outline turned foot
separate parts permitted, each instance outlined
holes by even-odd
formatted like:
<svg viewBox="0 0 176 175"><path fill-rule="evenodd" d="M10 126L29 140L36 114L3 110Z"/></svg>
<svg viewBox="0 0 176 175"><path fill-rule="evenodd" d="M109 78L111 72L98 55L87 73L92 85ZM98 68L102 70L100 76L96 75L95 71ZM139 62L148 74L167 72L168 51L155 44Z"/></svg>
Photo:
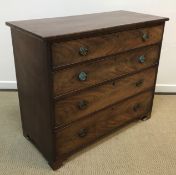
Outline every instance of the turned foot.
<svg viewBox="0 0 176 175"><path fill-rule="evenodd" d="M63 166L63 161L61 160L57 160L57 161L50 163L49 162L50 167L54 170L56 170Z"/></svg>
<svg viewBox="0 0 176 175"><path fill-rule="evenodd" d="M141 117L140 118L141 121L145 121L151 118L151 114L147 114L149 115L145 115Z"/></svg>
<svg viewBox="0 0 176 175"><path fill-rule="evenodd" d="M29 135L25 133L23 133L23 135L26 139L30 141L31 140Z"/></svg>

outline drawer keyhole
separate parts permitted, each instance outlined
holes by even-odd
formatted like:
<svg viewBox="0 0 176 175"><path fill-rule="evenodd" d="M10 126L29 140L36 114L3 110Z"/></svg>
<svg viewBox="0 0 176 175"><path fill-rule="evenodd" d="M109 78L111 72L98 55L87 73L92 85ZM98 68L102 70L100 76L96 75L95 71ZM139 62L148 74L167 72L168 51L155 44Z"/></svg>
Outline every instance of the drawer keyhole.
<svg viewBox="0 0 176 175"><path fill-rule="evenodd" d="M78 108L82 110L87 108L88 104L88 102L84 100L80 101L78 104Z"/></svg>
<svg viewBox="0 0 176 175"><path fill-rule="evenodd" d="M141 108L141 104L137 103L139 104L134 105L133 110L135 112L136 112Z"/></svg>
<svg viewBox="0 0 176 175"><path fill-rule="evenodd" d="M144 81L142 78L141 80L137 81L135 85L137 86L135 87L141 87L143 85Z"/></svg>
<svg viewBox="0 0 176 175"><path fill-rule="evenodd" d="M115 80L114 82L113 80L112 85L115 86L116 84Z"/></svg>
<svg viewBox="0 0 176 175"><path fill-rule="evenodd" d="M79 133L78 131L78 136L81 138L85 137L87 135L88 131L88 129L84 128L85 129L80 129Z"/></svg>

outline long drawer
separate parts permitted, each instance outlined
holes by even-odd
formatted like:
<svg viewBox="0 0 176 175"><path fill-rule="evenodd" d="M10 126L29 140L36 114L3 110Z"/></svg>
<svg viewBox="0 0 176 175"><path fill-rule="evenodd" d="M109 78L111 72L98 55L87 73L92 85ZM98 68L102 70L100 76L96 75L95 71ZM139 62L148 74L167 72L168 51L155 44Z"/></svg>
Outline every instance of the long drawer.
<svg viewBox="0 0 176 175"><path fill-rule="evenodd" d="M117 102L123 99L143 91L150 88L154 86L154 84L156 73L156 67L153 67L139 73L134 74L118 80L111 81L103 85L88 89L84 91L82 91L73 95L63 97L59 99L55 102L55 125L61 125L69 123L101 109L107 106Z"/></svg>
<svg viewBox="0 0 176 175"><path fill-rule="evenodd" d="M159 54L159 50L160 50L158 45L154 45L156 46L150 46L127 52L117 55L105 58L100 60L73 66L69 68L63 70L57 71L53 73L53 86L54 96L60 95L71 91L78 90L100 83L109 79L111 79L130 73L141 70L157 63L158 62Z"/></svg>
<svg viewBox="0 0 176 175"><path fill-rule="evenodd" d="M142 94L138 95L119 104L116 104L99 112L95 113L92 115L84 119L74 123L71 125L64 128L60 130L56 133L56 144L57 154L60 155L68 154L77 149L95 140L99 137L111 131L117 127L130 121L136 118L142 117L148 113L151 109L152 93L152 91L149 91Z"/></svg>
<svg viewBox="0 0 176 175"><path fill-rule="evenodd" d="M62 42L57 42L53 43L51 47L52 53L52 61L53 67L59 67L89 60L96 58L110 55L136 48L153 44L160 42L161 42L163 30L163 25L159 25L159 26L150 27L133 30L118 32L101 36L86 38L68 41Z"/></svg>

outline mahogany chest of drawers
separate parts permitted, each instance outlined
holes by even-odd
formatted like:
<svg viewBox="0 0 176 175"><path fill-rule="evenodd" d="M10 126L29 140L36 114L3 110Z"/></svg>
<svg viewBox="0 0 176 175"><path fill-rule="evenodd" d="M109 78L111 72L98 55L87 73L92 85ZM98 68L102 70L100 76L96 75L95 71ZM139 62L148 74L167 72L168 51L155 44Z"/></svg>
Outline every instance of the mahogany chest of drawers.
<svg viewBox="0 0 176 175"><path fill-rule="evenodd" d="M24 136L28 138L40 151L48 161L53 169L59 168L64 160L77 151L94 142L119 127L137 119L148 119L151 113L159 60L165 21L169 19L160 17L125 11L109 12L77 16L23 21L7 22L11 29L16 71L19 98L23 131Z"/></svg>

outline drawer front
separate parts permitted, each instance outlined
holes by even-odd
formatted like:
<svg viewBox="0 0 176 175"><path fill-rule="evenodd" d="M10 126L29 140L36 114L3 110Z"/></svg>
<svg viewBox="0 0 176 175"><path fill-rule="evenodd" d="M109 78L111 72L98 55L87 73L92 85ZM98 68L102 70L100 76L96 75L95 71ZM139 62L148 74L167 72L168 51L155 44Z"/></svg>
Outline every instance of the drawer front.
<svg viewBox="0 0 176 175"><path fill-rule="evenodd" d="M95 113L89 117L88 117L73 124L64 128L56 133L56 146L57 154L60 155L68 154L95 140L99 137L111 131L117 127L126 123L136 118L142 117L147 114L151 110L152 92L145 92L145 93L138 95L123 102L118 104L116 104L99 112Z"/></svg>
<svg viewBox="0 0 176 175"><path fill-rule="evenodd" d="M157 26L146 28L139 29L120 32L115 33L106 35L75 40L63 42L53 43L51 47L52 47L52 62L54 67L59 67L65 65L76 63L96 58L110 55L136 48L161 42L163 31L163 25L158 25L160 26Z"/></svg>
<svg viewBox="0 0 176 175"><path fill-rule="evenodd" d="M74 95L60 98L55 104L55 119L56 125L60 125L68 123L83 117L89 114L99 110L107 106L112 104L143 91L154 86L154 82L156 73L156 69L157 68L153 67L144 71L127 77L119 80L109 82L103 85L99 86L77 93Z"/></svg>
<svg viewBox="0 0 176 175"><path fill-rule="evenodd" d="M114 56L108 57L104 59L98 61L76 65L66 69L58 71L53 74L54 79L53 84L54 82L53 88L54 86L54 96L55 96L66 93L72 91L82 89L110 79L140 70L148 67L157 63L158 62L159 54L159 50L160 50L158 45L154 46L152 46L139 49Z"/></svg>

